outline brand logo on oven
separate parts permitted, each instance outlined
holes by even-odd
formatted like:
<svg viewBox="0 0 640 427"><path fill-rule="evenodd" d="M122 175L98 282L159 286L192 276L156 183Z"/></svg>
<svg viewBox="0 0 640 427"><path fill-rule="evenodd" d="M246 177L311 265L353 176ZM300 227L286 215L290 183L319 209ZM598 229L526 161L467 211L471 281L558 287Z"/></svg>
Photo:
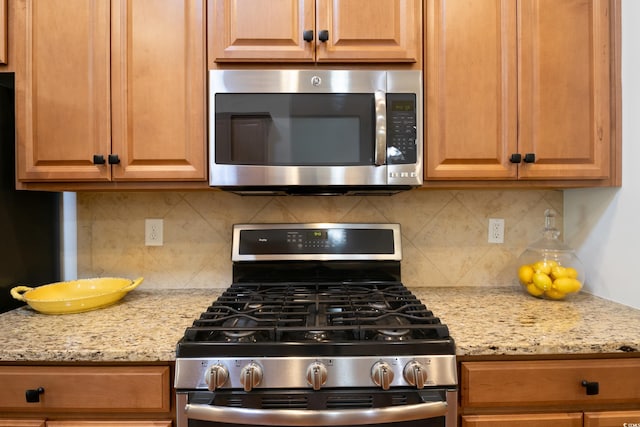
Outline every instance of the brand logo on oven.
<svg viewBox="0 0 640 427"><path fill-rule="evenodd" d="M262 242L264 243L268 242L268 239L266 238L258 238L258 242Z"/></svg>
<svg viewBox="0 0 640 427"><path fill-rule="evenodd" d="M322 83L322 79L318 76L313 76L311 79L311 83L312 85L317 87L321 85Z"/></svg>

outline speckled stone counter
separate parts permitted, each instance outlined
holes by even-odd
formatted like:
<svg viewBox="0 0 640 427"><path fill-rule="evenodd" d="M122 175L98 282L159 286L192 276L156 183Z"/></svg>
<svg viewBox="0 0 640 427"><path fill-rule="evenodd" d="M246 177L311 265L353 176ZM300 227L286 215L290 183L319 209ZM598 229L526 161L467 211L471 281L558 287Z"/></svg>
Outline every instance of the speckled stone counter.
<svg viewBox="0 0 640 427"><path fill-rule="evenodd" d="M636 352L640 351L640 311L583 293L568 301L548 301L535 299L513 288L486 288L454 287L450 288L412 288L413 292L448 326L457 346L458 356L528 355L611 353ZM223 290L217 289L191 289L187 290L137 290L127 294L123 300L112 306L85 313L62 315L43 315L25 307L0 315L0 362L142 362L171 361L175 359L175 347L185 330Z"/></svg>

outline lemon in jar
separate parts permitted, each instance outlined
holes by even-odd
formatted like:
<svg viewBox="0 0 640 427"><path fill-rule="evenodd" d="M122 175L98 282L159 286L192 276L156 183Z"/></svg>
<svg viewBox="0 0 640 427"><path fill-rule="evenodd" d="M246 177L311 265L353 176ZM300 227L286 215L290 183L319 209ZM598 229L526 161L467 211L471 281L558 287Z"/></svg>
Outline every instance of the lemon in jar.
<svg viewBox="0 0 640 427"><path fill-rule="evenodd" d="M576 279L568 277L561 277L554 280L552 284L552 289L556 290L565 294L578 292L582 287L582 283Z"/></svg>
<svg viewBox="0 0 640 427"><path fill-rule="evenodd" d="M526 264L521 266L520 265L518 272L518 276L521 284L526 285L532 283L532 280L534 272L534 271L531 265Z"/></svg>
<svg viewBox="0 0 640 427"><path fill-rule="evenodd" d="M533 274L532 281L538 288L544 291L550 289L552 285L552 281L550 277L546 274L542 272L537 272Z"/></svg>
<svg viewBox="0 0 640 427"><path fill-rule="evenodd" d="M536 272L543 273L547 275L551 273L552 268L556 267L558 265L556 261L552 260L542 260L535 262L532 266L533 270Z"/></svg>
<svg viewBox="0 0 640 427"><path fill-rule="evenodd" d="M539 297L543 295L545 291L539 288L533 283L530 283L526 285L526 289L529 294L536 297Z"/></svg>

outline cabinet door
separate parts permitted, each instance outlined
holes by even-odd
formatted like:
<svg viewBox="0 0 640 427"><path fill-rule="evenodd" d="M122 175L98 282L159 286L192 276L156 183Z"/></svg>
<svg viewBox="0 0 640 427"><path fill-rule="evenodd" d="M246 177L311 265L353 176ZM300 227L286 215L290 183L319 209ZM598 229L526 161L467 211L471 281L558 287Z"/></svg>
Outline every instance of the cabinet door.
<svg viewBox="0 0 640 427"><path fill-rule="evenodd" d="M215 62L236 61L293 61L310 62L314 61L314 49L316 37L314 25L314 16L315 4L314 0L209 0L209 28L208 32L210 68L213 68ZM302 34L306 31L313 31L313 41L305 41Z"/></svg>
<svg viewBox="0 0 640 427"><path fill-rule="evenodd" d="M0 427L45 427L45 420L39 420L17 419L0 419Z"/></svg>
<svg viewBox="0 0 640 427"><path fill-rule="evenodd" d="M7 5L7 0L0 0L0 64L6 64L8 60L8 55L7 51L8 39L7 13L8 12Z"/></svg>
<svg viewBox="0 0 640 427"><path fill-rule="evenodd" d="M584 427L615 427L640 425L640 411L607 411L605 412L586 412L584 415Z"/></svg>
<svg viewBox="0 0 640 427"><path fill-rule="evenodd" d="M529 179L599 179L608 177L610 173L610 9L608 0L518 0L519 78L520 93L519 102L519 152L524 153L535 153L535 163L525 163L520 166L519 177Z"/></svg>
<svg viewBox="0 0 640 427"><path fill-rule="evenodd" d="M568 406L589 407L586 405L640 405L640 389L638 383L640 376L640 359L604 359L524 361L463 362L461 366L461 404L468 410L475 408L513 408L526 407L549 410L553 408L560 410ZM595 394L588 394L583 382L598 383L599 392Z"/></svg>
<svg viewBox="0 0 640 427"><path fill-rule="evenodd" d="M174 1L170 0L112 0L112 7L112 153L119 157L120 163L113 166L113 180L155 181L206 180L206 124L205 119L206 97L205 30L205 0Z"/></svg>
<svg viewBox="0 0 640 427"><path fill-rule="evenodd" d="M52 411L59 412L94 414L99 412L120 413L149 413L168 412L170 408L170 372L168 366L97 366L93 367L65 366L0 366L0 383L4 385L0 390L0 413L28 411L34 414ZM41 388L45 389L39 402L26 402L25 391Z"/></svg>
<svg viewBox="0 0 640 427"><path fill-rule="evenodd" d="M516 63L516 2L509 0L490 0L473 2L462 0L428 0L426 13L425 100L426 120L425 179L516 179L517 166L509 163L510 154L517 152L517 86Z"/></svg>
<svg viewBox="0 0 640 427"><path fill-rule="evenodd" d="M497 415L484 415L462 416L462 427L510 427L514 426L523 427L582 427L583 418L581 413L560 413L556 414L519 414Z"/></svg>
<svg viewBox="0 0 640 427"><path fill-rule="evenodd" d="M51 421L47 422L46 427L172 427L172 421L168 420L160 421Z"/></svg>
<svg viewBox="0 0 640 427"><path fill-rule="evenodd" d="M317 61L352 61L417 62L420 48L422 11L420 0L316 0L316 28L318 36L322 30L327 32L328 40L317 44Z"/></svg>
<svg viewBox="0 0 640 427"><path fill-rule="evenodd" d="M111 146L110 135L110 12L108 0L14 0L20 4L16 6L15 47L16 51L16 106L17 174L19 180L82 180L105 181L110 179L110 168L92 163L94 155L108 155Z"/></svg>

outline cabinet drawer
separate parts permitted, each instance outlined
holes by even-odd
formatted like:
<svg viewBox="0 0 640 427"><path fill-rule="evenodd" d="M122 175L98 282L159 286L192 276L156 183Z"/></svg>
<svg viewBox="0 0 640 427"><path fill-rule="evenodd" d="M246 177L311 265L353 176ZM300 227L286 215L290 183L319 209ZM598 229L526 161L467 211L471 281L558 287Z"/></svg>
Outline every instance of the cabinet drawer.
<svg viewBox="0 0 640 427"><path fill-rule="evenodd" d="M593 412L595 413L588 412L584 414L584 427L618 427L625 426L629 427L636 426L640 426L640 411L608 411L604 412Z"/></svg>
<svg viewBox="0 0 640 427"><path fill-rule="evenodd" d="M558 414L522 414L500 415L474 415L462 417L462 427L510 427L514 426L523 427L583 427L583 418L582 413L560 413Z"/></svg>
<svg viewBox="0 0 640 427"><path fill-rule="evenodd" d="M627 403L640 403L640 359L599 359L595 360L521 361L489 362L470 362L462 363L461 372L461 386L462 406L469 407L560 406L565 405L577 405ZM582 381L598 382L599 394L588 395Z"/></svg>
<svg viewBox="0 0 640 427"><path fill-rule="evenodd" d="M0 410L31 411L58 411L91 412L107 411L112 412L164 412L170 410L170 372L168 366L118 367L66 367L56 366L46 367L42 366L34 367L0 366ZM39 397L39 402L32 403L26 402L26 390L35 390L41 387L44 391Z"/></svg>

